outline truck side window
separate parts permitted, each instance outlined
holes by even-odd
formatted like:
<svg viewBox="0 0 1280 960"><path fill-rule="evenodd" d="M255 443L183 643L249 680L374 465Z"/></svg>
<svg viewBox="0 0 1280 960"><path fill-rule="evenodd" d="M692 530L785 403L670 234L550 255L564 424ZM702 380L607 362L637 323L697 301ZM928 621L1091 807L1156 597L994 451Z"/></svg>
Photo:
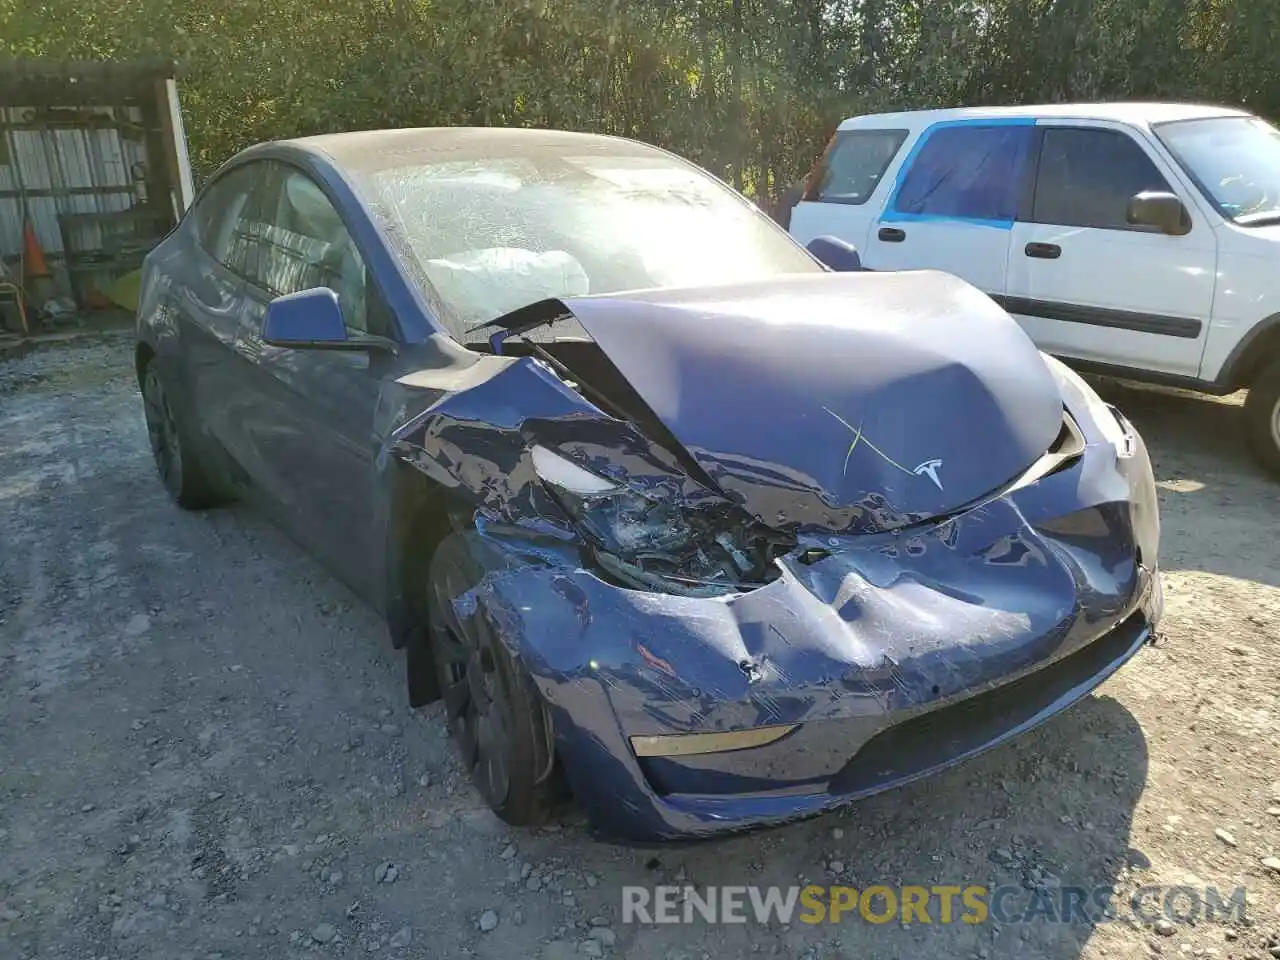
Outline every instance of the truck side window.
<svg viewBox="0 0 1280 960"><path fill-rule="evenodd" d="M808 201L861 205L867 202L874 193L884 173L906 139L908 131L896 129L838 131L816 167L804 197Z"/></svg>
<svg viewBox="0 0 1280 960"><path fill-rule="evenodd" d="M1038 223L1106 229L1148 231L1153 228L1128 225L1126 218L1128 203L1135 194L1145 191L1170 191L1169 185L1147 154L1130 136L1119 131L1097 128L1047 127L1044 132L1032 217Z"/></svg>
<svg viewBox="0 0 1280 960"><path fill-rule="evenodd" d="M1020 179L1034 129L1031 125L983 125L966 124L940 127L928 132L892 204L892 211L900 214L1013 222L1017 212Z"/></svg>

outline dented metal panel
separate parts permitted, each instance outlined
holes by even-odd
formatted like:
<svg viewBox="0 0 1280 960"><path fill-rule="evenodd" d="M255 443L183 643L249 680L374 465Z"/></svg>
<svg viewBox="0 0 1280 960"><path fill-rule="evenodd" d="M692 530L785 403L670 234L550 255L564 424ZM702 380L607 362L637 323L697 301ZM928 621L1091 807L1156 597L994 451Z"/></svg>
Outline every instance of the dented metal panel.
<svg viewBox="0 0 1280 960"><path fill-rule="evenodd" d="M533 677L555 714L579 800L610 833L652 838L694 835L817 812L861 792L890 787L903 778L850 773L844 793L828 786L865 743L914 717L977 697L1069 658L1129 622L1116 656L1028 713L1042 719L1083 695L1140 646L1161 614L1155 572L1138 558L1155 555L1154 505L1132 495L1151 480L1145 449L1126 459L1095 439L1068 470L930 522L902 526L903 511L891 507L903 484L878 486L886 471L862 473L864 487L842 486L824 511L805 513L793 506L830 491L796 482L794 464L763 464L752 476L773 478L775 496L793 504L787 525L796 536L771 583L691 597L677 583L647 591L619 583L583 557L582 532L535 473L528 450L546 444L600 475L696 514L726 500L752 505L731 482L710 489L687 475L676 455L643 436L634 425L606 415L537 358L480 356L466 368L401 377L399 388L431 390L435 401L388 432L382 455L401 458L476 506L474 532L461 533L490 574L454 602L463 616L482 616ZM784 746L733 751L714 760L640 759L628 747L628 737L749 728L774 724L799 724ZM1008 362L1030 364L1019 402L1051 437L1065 404L1087 420L1082 404L1053 379L1036 353L1024 358L1015 344ZM849 443L814 428L815 464L827 460L842 472ZM701 330L720 352L702 359L706 371L743 347L726 328L711 324ZM683 432L680 414L703 406L667 403L650 385L647 397L677 437ZM593 335L603 329L585 300L566 303ZM974 751L1017 731L1025 720L997 727ZM996 465L987 486L998 488L1012 467ZM663 793L663 786L708 793L701 799ZM629 304L633 326L644 324L640 298ZM762 425L727 415L746 435ZM877 499L886 509L838 512ZM889 284L929 283L928 278L899 277ZM818 395L795 401L820 410ZM679 375L668 380L672 390L690 380ZM774 396L785 420L787 399ZM391 408L413 409L411 398Z"/></svg>
<svg viewBox="0 0 1280 960"><path fill-rule="evenodd" d="M986 296L950 274L922 271L896 275L822 274L778 279L726 289L656 292L565 301L567 307L718 486L767 523L869 531L923 520L961 507L1010 480L1046 451L1061 427L1062 402L1038 351L1011 319Z"/></svg>

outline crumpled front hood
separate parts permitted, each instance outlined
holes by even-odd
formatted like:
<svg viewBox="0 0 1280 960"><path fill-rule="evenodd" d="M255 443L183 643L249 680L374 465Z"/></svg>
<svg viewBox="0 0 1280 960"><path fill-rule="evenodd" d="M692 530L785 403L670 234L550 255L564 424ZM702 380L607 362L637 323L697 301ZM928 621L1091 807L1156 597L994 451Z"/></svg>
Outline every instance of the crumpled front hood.
<svg viewBox="0 0 1280 960"><path fill-rule="evenodd" d="M768 524L859 531L882 530L954 511L1011 481L1044 454L1061 429L1063 407L1056 383L1033 343L989 297L954 276L929 270L892 273L814 274L740 285L565 299L564 304L656 415L723 491Z"/></svg>

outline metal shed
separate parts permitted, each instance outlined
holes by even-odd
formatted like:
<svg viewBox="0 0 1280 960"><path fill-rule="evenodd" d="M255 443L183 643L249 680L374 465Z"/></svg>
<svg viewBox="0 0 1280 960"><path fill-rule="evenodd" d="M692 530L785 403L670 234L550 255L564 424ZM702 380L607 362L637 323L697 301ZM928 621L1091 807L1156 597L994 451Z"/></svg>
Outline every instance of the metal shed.
<svg viewBox="0 0 1280 960"><path fill-rule="evenodd" d="M27 312L34 316L49 299L68 299L81 309L102 305L113 282L137 268L146 252L173 227L191 201L193 191L174 68L170 62L96 63L37 60L0 60L0 265L25 288ZM47 277L31 277L31 237L35 239L47 269ZM0 325L5 304L0 296Z"/></svg>

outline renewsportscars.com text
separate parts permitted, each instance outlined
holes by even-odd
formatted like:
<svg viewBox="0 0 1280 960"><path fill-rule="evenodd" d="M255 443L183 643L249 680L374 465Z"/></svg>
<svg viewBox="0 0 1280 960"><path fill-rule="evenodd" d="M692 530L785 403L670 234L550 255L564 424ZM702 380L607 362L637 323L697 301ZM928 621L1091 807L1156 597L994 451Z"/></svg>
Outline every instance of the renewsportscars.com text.
<svg viewBox="0 0 1280 960"><path fill-rule="evenodd" d="M1178 923L1245 920L1247 901L1244 887L1225 892L1213 887L1145 886L1124 897L1111 886L1062 886L1052 889L1030 889L1017 885L998 886L933 884L896 886L727 886L699 888L692 886L622 887L622 923L799 923L814 924L850 922L884 923L979 924L994 921L1004 924L1030 923L1097 924L1124 918L1150 924L1162 918Z"/></svg>

